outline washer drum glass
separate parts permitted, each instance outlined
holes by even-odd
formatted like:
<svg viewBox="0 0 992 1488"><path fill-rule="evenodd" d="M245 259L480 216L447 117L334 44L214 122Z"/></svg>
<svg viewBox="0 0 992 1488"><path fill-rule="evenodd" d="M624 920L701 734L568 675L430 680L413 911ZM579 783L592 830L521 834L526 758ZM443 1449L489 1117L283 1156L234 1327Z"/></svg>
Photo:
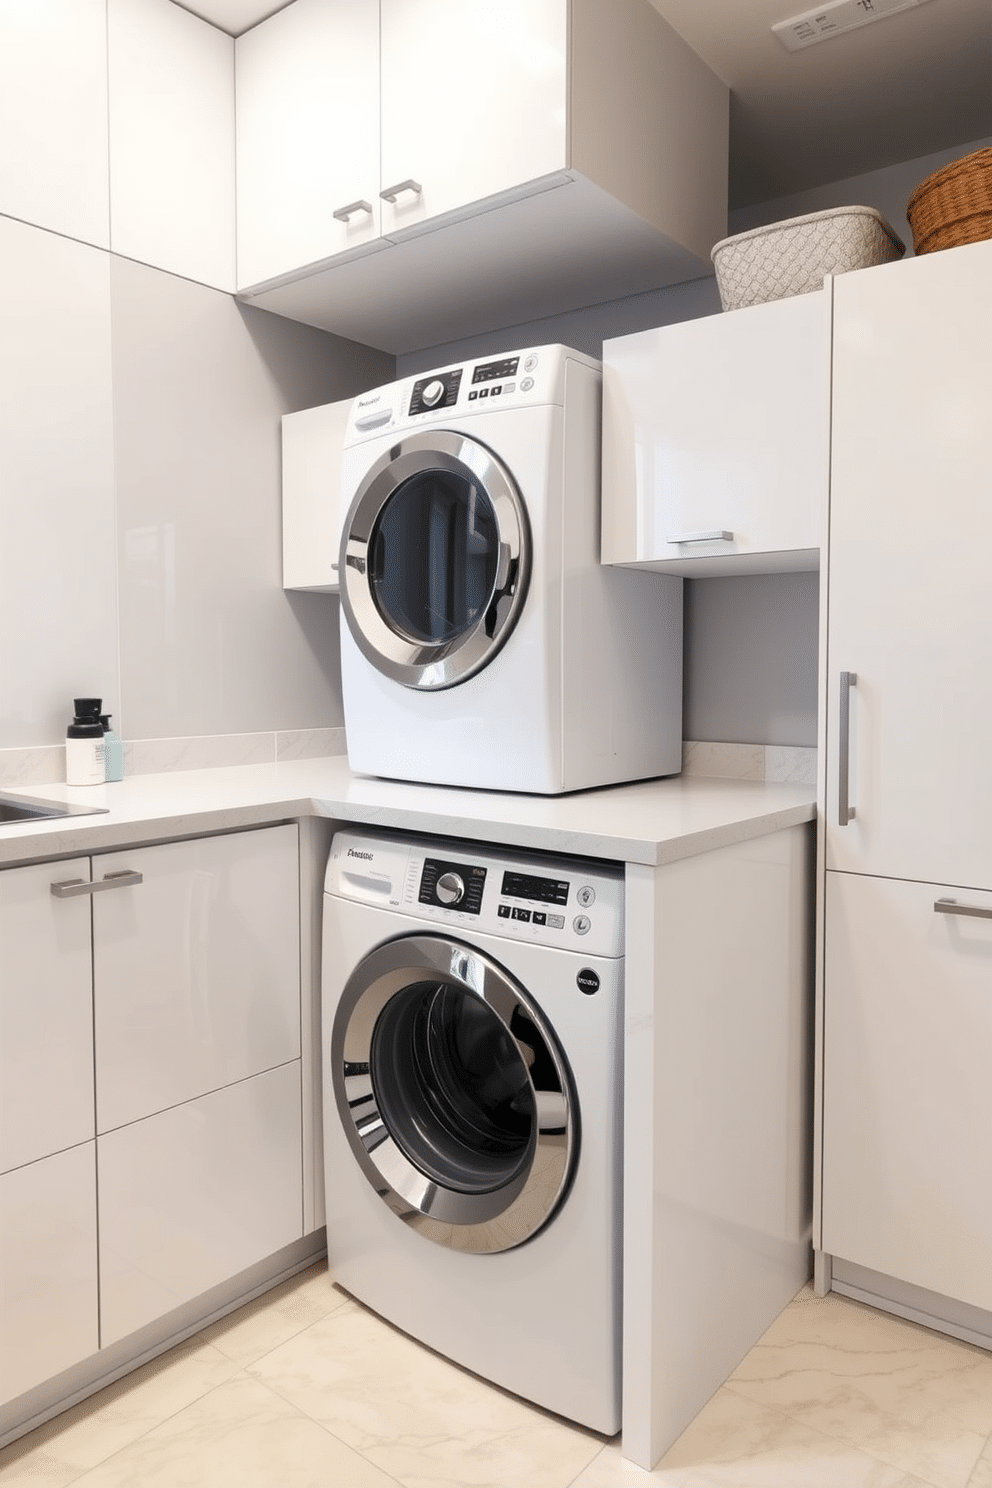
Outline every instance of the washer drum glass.
<svg viewBox="0 0 992 1488"><path fill-rule="evenodd" d="M345 1133L368 1181L398 1216L430 1240L455 1249L486 1253L509 1249L530 1238L549 1220L565 1196L578 1153L578 1115L569 1072L557 1042L534 1003L501 966L476 949L440 936L414 935L390 941L371 952L348 979L336 1014L331 1041L331 1080Z"/></svg>
<svg viewBox="0 0 992 1488"><path fill-rule="evenodd" d="M414 689L439 690L465 680L490 662L512 630L524 598L531 561L525 510L512 478L492 452L474 440L444 430L416 432L399 441L371 467L354 498L344 524L339 561L341 595L346 621L362 654L383 674Z"/></svg>

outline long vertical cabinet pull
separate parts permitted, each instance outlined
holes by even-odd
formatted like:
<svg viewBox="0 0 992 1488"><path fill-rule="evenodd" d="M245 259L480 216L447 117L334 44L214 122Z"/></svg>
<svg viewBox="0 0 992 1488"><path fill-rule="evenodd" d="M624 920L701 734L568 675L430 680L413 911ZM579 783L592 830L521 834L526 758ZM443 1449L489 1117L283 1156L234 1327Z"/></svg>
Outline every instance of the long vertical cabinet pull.
<svg viewBox="0 0 992 1488"><path fill-rule="evenodd" d="M856 817L856 809L850 802L850 692L857 682L857 673L841 671L839 681L838 774L838 825L843 827Z"/></svg>

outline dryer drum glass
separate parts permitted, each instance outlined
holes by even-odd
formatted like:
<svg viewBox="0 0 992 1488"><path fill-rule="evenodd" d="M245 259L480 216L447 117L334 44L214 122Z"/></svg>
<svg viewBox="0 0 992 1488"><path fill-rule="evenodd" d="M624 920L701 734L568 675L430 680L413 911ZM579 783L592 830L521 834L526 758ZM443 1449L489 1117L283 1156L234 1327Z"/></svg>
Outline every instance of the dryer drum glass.
<svg viewBox="0 0 992 1488"><path fill-rule="evenodd" d="M493 1193L511 1183L531 1162L536 1138L535 1099L526 1057L520 1045L485 1001L455 985L431 981L408 986L389 1001L380 1014L373 1032L370 1055L370 1072L379 1112L396 1145L419 1171L446 1189L467 1194Z"/></svg>
<svg viewBox="0 0 992 1488"><path fill-rule="evenodd" d="M437 645L450 641L469 629L489 607L495 587L500 551L498 524L490 500L478 483L457 471L434 469L418 472L401 483L384 506L370 539L370 584L375 603L385 623L412 643Z"/></svg>

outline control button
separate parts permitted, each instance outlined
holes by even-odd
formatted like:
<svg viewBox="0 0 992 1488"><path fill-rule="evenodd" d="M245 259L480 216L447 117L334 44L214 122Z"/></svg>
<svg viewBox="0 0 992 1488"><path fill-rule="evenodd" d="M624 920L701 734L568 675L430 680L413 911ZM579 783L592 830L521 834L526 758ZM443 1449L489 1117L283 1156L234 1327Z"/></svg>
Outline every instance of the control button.
<svg viewBox="0 0 992 1488"><path fill-rule="evenodd" d="M526 377L521 380L520 389L523 392L529 392L534 386L534 379L530 377Z"/></svg>
<svg viewBox="0 0 992 1488"><path fill-rule="evenodd" d="M437 900L444 905L456 905L464 898L465 888L463 879L456 873L450 871L441 875L437 882L435 892Z"/></svg>
<svg viewBox="0 0 992 1488"><path fill-rule="evenodd" d="M478 390L470 390L468 394L468 400L471 401L476 400L478 396Z"/></svg>
<svg viewBox="0 0 992 1488"><path fill-rule="evenodd" d="M548 914L547 919L548 928L560 929L564 927L565 921L564 916L557 914Z"/></svg>
<svg viewBox="0 0 992 1488"><path fill-rule="evenodd" d="M497 910L498 918L509 918L511 913L511 907L507 904L499 903Z"/></svg>
<svg viewBox="0 0 992 1488"><path fill-rule="evenodd" d="M489 388L485 386L479 389L479 398L485 398L489 396Z"/></svg>
<svg viewBox="0 0 992 1488"><path fill-rule="evenodd" d="M595 889L591 886L581 886L576 893L576 900L578 904L584 908L588 908L594 903L596 898Z"/></svg>
<svg viewBox="0 0 992 1488"><path fill-rule="evenodd" d="M422 389L422 401L428 408L432 408L441 400L445 393L445 383L439 379L434 379Z"/></svg>
<svg viewBox="0 0 992 1488"><path fill-rule="evenodd" d="M514 907L512 911L512 918L517 921L528 922L531 920L531 910Z"/></svg>
<svg viewBox="0 0 992 1488"><path fill-rule="evenodd" d="M573 928L576 934L583 935L587 933L591 927L591 921L587 915L577 915L573 921Z"/></svg>
<svg viewBox="0 0 992 1488"><path fill-rule="evenodd" d="M529 372L534 370L537 367L539 359L537 355L531 354L525 360L523 366L525 372Z"/></svg>
<svg viewBox="0 0 992 1488"><path fill-rule="evenodd" d="M496 396L500 394L502 390L500 385L497 384L492 387L491 392L491 396Z"/></svg>
<svg viewBox="0 0 992 1488"><path fill-rule="evenodd" d="M545 912L537 912L535 911L532 916L532 923L540 925L545 925L547 921L547 916Z"/></svg>

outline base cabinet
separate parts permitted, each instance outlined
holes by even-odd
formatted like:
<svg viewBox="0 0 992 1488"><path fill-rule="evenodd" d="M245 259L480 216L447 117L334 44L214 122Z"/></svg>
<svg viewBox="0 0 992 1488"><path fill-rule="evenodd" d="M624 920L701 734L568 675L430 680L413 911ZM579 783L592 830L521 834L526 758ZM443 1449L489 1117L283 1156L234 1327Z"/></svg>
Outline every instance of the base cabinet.
<svg viewBox="0 0 992 1488"><path fill-rule="evenodd" d="M90 1141L1 1175L0 1183L0 1402L10 1400L93 1354L98 1349L98 1317L95 1143Z"/></svg>
<svg viewBox="0 0 992 1488"><path fill-rule="evenodd" d="M824 1029L825 1100L823 1138L823 1249L832 1255L985 1310L992 1310L992 1143L992 1080L989 1076L992 1035L992 894L948 886L827 872L825 966L828 983Z"/></svg>
<svg viewBox="0 0 992 1488"><path fill-rule="evenodd" d="M10 1401L301 1239L304 1233L299 828L289 823L4 870L0 875L0 1302L0 1401Z"/></svg>

